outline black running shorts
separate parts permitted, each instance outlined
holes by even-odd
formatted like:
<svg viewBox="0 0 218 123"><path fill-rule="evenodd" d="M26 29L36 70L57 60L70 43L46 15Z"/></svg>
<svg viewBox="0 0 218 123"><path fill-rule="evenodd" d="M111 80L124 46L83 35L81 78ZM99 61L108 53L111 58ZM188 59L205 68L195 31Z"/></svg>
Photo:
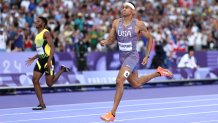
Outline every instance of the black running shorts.
<svg viewBox="0 0 218 123"><path fill-rule="evenodd" d="M50 70L47 69L47 65L48 57L41 59L39 57L34 68L34 72L35 71L39 72L43 74L45 72L46 75L54 75L54 71L55 61L54 57L52 58L51 65L52 66Z"/></svg>

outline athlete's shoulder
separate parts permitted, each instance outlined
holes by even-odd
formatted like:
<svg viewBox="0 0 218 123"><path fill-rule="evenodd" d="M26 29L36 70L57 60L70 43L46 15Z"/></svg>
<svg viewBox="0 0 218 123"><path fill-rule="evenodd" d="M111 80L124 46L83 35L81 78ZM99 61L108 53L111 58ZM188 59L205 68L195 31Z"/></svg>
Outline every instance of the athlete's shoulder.
<svg viewBox="0 0 218 123"><path fill-rule="evenodd" d="M147 26L146 26L144 21L137 20L136 25L140 30L147 30Z"/></svg>
<svg viewBox="0 0 218 123"><path fill-rule="evenodd" d="M118 24L118 22L122 19L120 18L116 19L114 19L113 23Z"/></svg>
<svg viewBox="0 0 218 123"><path fill-rule="evenodd" d="M145 26L144 21L143 21L136 19L136 25L141 26Z"/></svg>
<svg viewBox="0 0 218 123"><path fill-rule="evenodd" d="M49 30L45 28L44 31L45 32L49 32Z"/></svg>
<svg viewBox="0 0 218 123"><path fill-rule="evenodd" d="M116 28L117 27L120 20L120 18L113 20L112 26Z"/></svg>
<svg viewBox="0 0 218 123"><path fill-rule="evenodd" d="M122 20L122 18L117 18L115 19L114 20L114 21L118 21L118 22Z"/></svg>
<svg viewBox="0 0 218 123"><path fill-rule="evenodd" d="M47 29L42 30L44 31L43 36L44 38L50 36L51 36L50 33L51 32Z"/></svg>

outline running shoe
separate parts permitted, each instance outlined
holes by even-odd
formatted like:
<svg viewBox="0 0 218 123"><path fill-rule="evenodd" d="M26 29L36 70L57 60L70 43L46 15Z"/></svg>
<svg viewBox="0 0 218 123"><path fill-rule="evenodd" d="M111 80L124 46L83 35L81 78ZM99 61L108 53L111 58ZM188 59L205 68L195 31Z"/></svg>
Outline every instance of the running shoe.
<svg viewBox="0 0 218 123"><path fill-rule="evenodd" d="M101 116L101 119L106 122L113 122L115 120L115 116L110 112L106 113L106 114Z"/></svg>
<svg viewBox="0 0 218 123"><path fill-rule="evenodd" d="M171 78L173 77L173 74L169 71L168 70L163 68L159 66L156 71L157 72L162 76L172 77Z"/></svg>
<svg viewBox="0 0 218 123"><path fill-rule="evenodd" d="M45 110L46 108L45 104L44 106L40 105L36 106L38 107L33 107L32 110Z"/></svg>
<svg viewBox="0 0 218 123"><path fill-rule="evenodd" d="M63 72L70 72L70 68L66 67L63 65L62 64L61 69L65 71Z"/></svg>

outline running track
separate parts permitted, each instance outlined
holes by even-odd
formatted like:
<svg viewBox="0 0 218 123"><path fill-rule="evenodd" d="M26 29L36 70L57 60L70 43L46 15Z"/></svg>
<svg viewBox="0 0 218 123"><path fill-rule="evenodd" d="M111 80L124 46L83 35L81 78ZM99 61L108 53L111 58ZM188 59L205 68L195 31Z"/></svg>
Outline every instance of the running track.
<svg viewBox="0 0 218 123"><path fill-rule="evenodd" d="M218 123L218 85L210 85L208 86L201 86L179 87L154 88L148 89L141 89L135 90L131 89L125 90L124 97L118 109L115 123L184 123ZM113 103L112 101L114 92L114 90L109 90L107 91L76 92L68 93L63 93L45 94L45 98L47 103L47 110L43 111L32 111L30 105L36 104L36 99L35 95L2 96L0 100L2 105L3 105L0 110L0 123L101 123L100 116L110 110ZM57 99L51 99L52 96L56 96ZM24 101L25 106L21 105ZM51 100L54 102L53 103L48 101ZM9 101L8 104L4 102ZM68 95L68 98L64 97ZM70 96L67 94L72 94ZM61 94L62 98L60 100ZM73 97L73 99L69 98ZM57 103L56 105L54 101Z"/></svg>

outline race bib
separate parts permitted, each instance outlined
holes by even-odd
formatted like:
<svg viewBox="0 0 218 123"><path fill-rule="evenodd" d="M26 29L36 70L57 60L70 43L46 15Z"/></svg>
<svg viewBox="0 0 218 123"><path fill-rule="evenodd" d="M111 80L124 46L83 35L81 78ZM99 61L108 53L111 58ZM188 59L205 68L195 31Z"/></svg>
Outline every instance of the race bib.
<svg viewBox="0 0 218 123"><path fill-rule="evenodd" d="M121 51L132 51L132 43L131 42L127 43L124 43L118 42L120 52Z"/></svg>
<svg viewBox="0 0 218 123"><path fill-rule="evenodd" d="M44 54L44 51L42 47L37 47L39 48L36 48L38 55L40 55Z"/></svg>

